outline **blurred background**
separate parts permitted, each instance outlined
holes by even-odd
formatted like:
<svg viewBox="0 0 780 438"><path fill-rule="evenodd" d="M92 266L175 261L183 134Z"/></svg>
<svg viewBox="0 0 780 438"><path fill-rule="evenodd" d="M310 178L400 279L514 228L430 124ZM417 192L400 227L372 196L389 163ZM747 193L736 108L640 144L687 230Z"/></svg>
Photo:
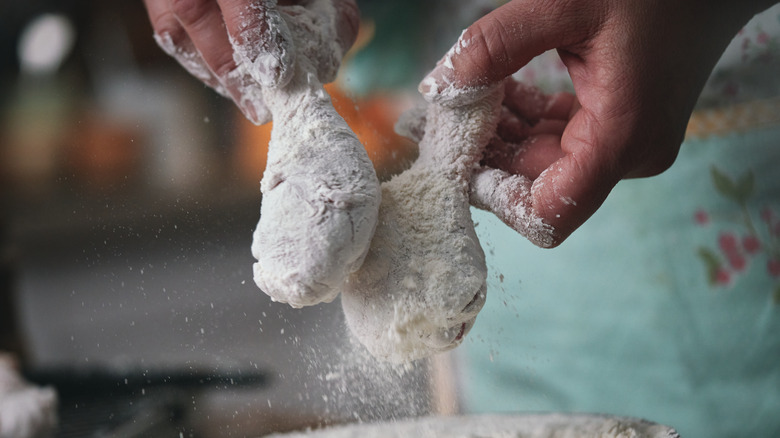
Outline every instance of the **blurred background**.
<svg viewBox="0 0 780 438"><path fill-rule="evenodd" d="M349 420L420 414L435 410L427 364L408 370L365 371L370 362L341 360L354 347L347 341L339 303L298 310L272 303L252 282L251 234L259 217L261 198L259 188L271 126L253 126L226 100L197 81L157 47L142 3L83 0L31 0L0 4L0 350L15 353L28 380L57 387L60 397L60 436L256 436L268 432ZM449 3L447 16L432 13L439 2L405 2L404 8L386 1L359 1L363 15L360 37L337 82L328 86L337 108L361 138L382 179L400 170L416 154L415 147L392 132L397 116L414 103L417 82L456 38L465 24L495 5L490 1Z"/></svg>

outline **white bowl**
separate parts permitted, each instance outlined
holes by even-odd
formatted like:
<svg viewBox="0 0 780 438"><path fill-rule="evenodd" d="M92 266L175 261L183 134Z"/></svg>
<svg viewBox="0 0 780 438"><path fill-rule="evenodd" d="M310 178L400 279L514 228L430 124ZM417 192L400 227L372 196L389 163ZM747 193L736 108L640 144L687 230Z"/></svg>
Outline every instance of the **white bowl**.
<svg viewBox="0 0 780 438"><path fill-rule="evenodd" d="M426 417L399 421L369 424L352 424L302 432L272 435L268 438L437 438L441 437L452 438L640 438L679 438L679 434L670 427L635 418L585 414L552 414L523 414Z"/></svg>

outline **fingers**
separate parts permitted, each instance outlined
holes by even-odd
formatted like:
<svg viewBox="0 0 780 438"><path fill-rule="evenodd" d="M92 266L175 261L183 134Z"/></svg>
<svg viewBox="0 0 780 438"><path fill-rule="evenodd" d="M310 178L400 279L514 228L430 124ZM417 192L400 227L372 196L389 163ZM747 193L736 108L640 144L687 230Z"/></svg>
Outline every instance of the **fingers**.
<svg viewBox="0 0 780 438"><path fill-rule="evenodd" d="M154 37L156 42L164 52L178 61L188 72L220 93L224 95L226 91L212 72L177 19L168 6L168 0L145 0L147 11L155 32Z"/></svg>
<svg viewBox="0 0 780 438"><path fill-rule="evenodd" d="M614 146L621 143L622 139L613 140L601 140L601 133L619 131L613 127L601 126L587 111L581 110L575 114L561 138L560 149L562 156L551 164L534 180L531 190L531 202L534 213L554 229L552 246L557 246L590 217L601 205L614 186L621 180L625 173L620 164L620 157Z"/></svg>
<svg viewBox="0 0 780 438"><path fill-rule="evenodd" d="M541 0L513 0L483 17L463 32L460 38L430 74L421 82L419 90L428 101L461 103L470 101L484 88L501 80L517 71L531 59L549 49L574 45L584 41L601 16L594 2L548 2Z"/></svg>
<svg viewBox="0 0 780 438"><path fill-rule="evenodd" d="M519 146L512 159L508 164L508 170L510 173L523 175L532 180L536 180L543 172L559 160L564 156L560 146L560 140L561 138L559 134L539 134L531 137L521 144Z"/></svg>
<svg viewBox="0 0 780 438"><path fill-rule="evenodd" d="M360 22L360 13L355 0L334 0L334 6L337 12L336 17L336 22L337 40L342 49L342 55L348 51L355 42L358 34Z"/></svg>
<svg viewBox="0 0 780 438"><path fill-rule="evenodd" d="M277 0L144 0L155 31L155 38L160 46L196 77L222 94L231 98L250 121L258 125L269 121L271 116L262 98L262 87L278 87L287 84L293 75L296 52L287 22L276 6ZM313 0L306 3L307 13L316 17L336 16L327 35L336 55L321 74L332 80L344 52L354 43L359 25L359 12L354 0ZM294 11L295 7L282 6L287 11ZM322 8L329 8L330 13L324 13ZM284 1L285 5L298 2ZM291 18L295 19L294 12L290 12Z"/></svg>
<svg viewBox="0 0 780 438"><path fill-rule="evenodd" d="M169 0L170 9L216 77L221 78L234 69L235 65L232 55L232 49L225 33L220 9L215 2L208 0Z"/></svg>
<svg viewBox="0 0 780 438"><path fill-rule="evenodd" d="M217 4L209 0L144 0L155 32L155 39L164 51L175 59L190 73L198 79L215 89L219 93L232 99L247 118L255 124L263 124L270 120L270 113L264 104L258 88L253 86L252 81L247 75L236 71L236 65L232 55L233 50L224 27L220 10Z"/></svg>
<svg viewBox="0 0 780 438"><path fill-rule="evenodd" d="M482 175L478 186L472 185L472 199L475 205L493 212L503 221L539 246L553 247L558 245L595 212L624 173L616 146L623 141L619 136L605 140L602 132L620 132L613 126L601 126L590 112L582 109L574 96L566 93L545 97L529 87L518 87L509 94L498 130L501 137L495 137L488 146L483 163L486 167L481 171L494 170L498 172ZM506 136L513 124L522 126L512 133L518 137ZM531 126L525 117L540 119ZM515 142L504 141L508 138Z"/></svg>
<svg viewBox="0 0 780 438"><path fill-rule="evenodd" d="M498 136L487 146L484 164L490 167L504 170L513 174L521 174L533 180L537 178L541 172L564 155L560 145L562 136L571 116L579 107L576 97L569 93L560 93L552 95L545 95L536 88L509 79L506 83L502 112L497 129Z"/></svg>

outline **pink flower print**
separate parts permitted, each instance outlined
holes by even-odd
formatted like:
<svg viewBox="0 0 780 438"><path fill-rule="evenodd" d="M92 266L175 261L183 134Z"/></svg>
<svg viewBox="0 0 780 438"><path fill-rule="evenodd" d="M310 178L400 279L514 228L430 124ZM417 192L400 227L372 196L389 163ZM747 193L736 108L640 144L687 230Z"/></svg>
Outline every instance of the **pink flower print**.
<svg viewBox="0 0 780 438"><path fill-rule="evenodd" d="M730 267L736 272L740 272L744 270L747 264L747 262L740 250L738 238L732 233L720 233L718 240L718 244L722 252L725 256Z"/></svg>
<svg viewBox="0 0 780 438"><path fill-rule="evenodd" d="M761 211L760 215L761 219L768 225L772 223L774 219L774 214L772 210L768 207L766 207Z"/></svg>
<svg viewBox="0 0 780 438"><path fill-rule="evenodd" d="M723 286L731 284L731 274L727 269L719 268L715 274L714 280L716 284Z"/></svg>
<svg viewBox="0 0 780 438"><path fill-rule="evenodd" d="M747 261L745 257L740 254L733 254L728 257L728 262L732 269L736 272L740 272L744 271L747 265Z"/></svg>
<svg viewBox="0 0 780 438"><path fill-rule="evenodd" d="M732 233L720 233L718 240L718 244L721 250L727 257L733 255L739 255L738 244L736 236Z"/></svg>
<svg viewBox="0 0 780 438"><path fill-rule="evenodd" d="M743 39L742 45L741 47L743 51L746 51L750 46L751 45L751 41L749 37L747 37Z"/></svg>
<svg viewBox="0 0 780 438"><path fill-rule="evenodd" d="M750 255L754 255L760 251L761 245L760 241L755 235L749 235L742 238L742 247L746 253Z"/></svg>
<svg viewBox="0 0 780 438"><path fill-rule="evenodd" d="M694 220L696 224L703 226L709 224L710 220L709 214L704 210L702 209L698 209L694 214Z"/></svg>
<svg viewBox="0 0 780 438"><path fill-rule="evenodd" d="M759 44L766 44L768 43L770 39L769 35L765 32L762 31L757 35L756 40Z"/></svg>
<svg viewBox="0 0 780 438"><path fill-rule="evenodd" d="M780 277L780 260L776 259L770 259L767 263L767 270L770 275L774 278L776 278Z"/></svg>

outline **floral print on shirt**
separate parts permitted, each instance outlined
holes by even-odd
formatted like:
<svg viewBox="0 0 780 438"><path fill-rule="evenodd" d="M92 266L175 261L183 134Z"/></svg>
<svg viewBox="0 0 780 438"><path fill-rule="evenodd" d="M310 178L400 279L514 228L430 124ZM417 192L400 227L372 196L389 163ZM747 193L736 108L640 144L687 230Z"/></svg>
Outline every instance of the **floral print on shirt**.
<svg viewBox="0 0 780 438"><path fill-rule="evenodd" d="M736 178L732 178L716 167L711 167L711 177L714 188L719 195L732 203L738 213L731 218L715 217L703 209L698 209L693 216L694 222L703 227L718 226L720 230L715 244L699 246L698 255L704 265L709 284L714 288L721 288L733 286L745 275L767 275L772 279L773 289L771 293L775 305L780 305L780 213L775 206L765 205L757 212L751 209L749 201L754 194L755 186L755 176L750 170ZM761 269L750 269L752 265L763 265Z"/></svg>

